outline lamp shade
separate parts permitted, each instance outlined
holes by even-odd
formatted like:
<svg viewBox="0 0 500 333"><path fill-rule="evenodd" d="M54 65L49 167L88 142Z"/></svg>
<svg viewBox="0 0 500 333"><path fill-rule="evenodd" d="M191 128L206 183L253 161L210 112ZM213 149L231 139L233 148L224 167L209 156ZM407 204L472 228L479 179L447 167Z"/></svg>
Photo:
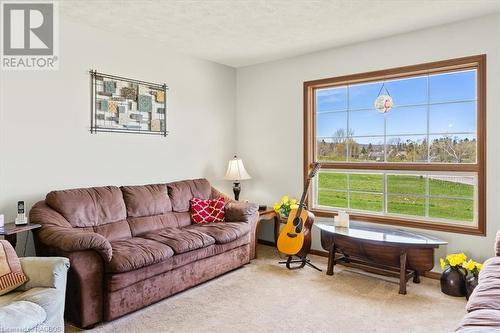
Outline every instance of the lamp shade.
<svg viewBox="0 0 500 333"><path fill-rule="evenodd" d="M250 179L251 177L247 172L243 164L242 160L234 156L234 158L229 161L227 170L224 179L229 180L237 181L240 180Z"/></svg>

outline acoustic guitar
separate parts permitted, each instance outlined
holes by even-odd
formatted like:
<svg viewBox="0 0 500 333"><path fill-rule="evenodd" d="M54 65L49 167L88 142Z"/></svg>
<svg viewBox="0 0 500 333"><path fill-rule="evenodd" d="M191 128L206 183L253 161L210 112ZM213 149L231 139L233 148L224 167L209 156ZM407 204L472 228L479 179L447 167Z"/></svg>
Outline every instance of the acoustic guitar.
<svg viewBox="0 0 500 333"><path fill-rule="evenodd" d="M283 253L289 256L305 256L309 250L311 245L311 229L314 217L305 207L305 203L312 178L314 178L320 167L320 163L315 163L313 168L309 174L305 184L302 196L298 208L291 210L286 224L280 233L277 244L278 250Z"/></svg>

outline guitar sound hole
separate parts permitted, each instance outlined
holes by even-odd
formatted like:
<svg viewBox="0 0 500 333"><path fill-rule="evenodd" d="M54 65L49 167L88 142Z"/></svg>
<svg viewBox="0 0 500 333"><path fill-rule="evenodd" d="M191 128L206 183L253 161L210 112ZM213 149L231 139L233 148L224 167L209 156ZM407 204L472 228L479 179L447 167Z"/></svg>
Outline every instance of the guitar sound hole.
<svg viewBox="0 0 500 333"><path fill-rule="evenodd" d="M295 232L297 233L301 233L303 226L303 225L301 222L297 227L296 225Z"/></svg>
<svg viewBox="0 0 500 333"><path fill-rule="evenodd" d="M299 217L297 217L293 220L293 224L295 227L299 225L301 221L301 218Z"/></svg>

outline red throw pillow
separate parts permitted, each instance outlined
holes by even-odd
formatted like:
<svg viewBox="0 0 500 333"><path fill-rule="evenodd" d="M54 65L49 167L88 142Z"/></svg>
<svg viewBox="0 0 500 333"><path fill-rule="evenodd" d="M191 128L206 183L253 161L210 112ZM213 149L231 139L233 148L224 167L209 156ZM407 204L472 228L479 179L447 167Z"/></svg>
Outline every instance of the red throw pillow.
<svg viewBox="0 0 500 333"><path fill-rule="evenodd" d="M225 201L223 197L216 199L209 199L205 200L197 198L191 199L191 218L194 223L202 223L219 222L223 222L225 218Z"/></svg>

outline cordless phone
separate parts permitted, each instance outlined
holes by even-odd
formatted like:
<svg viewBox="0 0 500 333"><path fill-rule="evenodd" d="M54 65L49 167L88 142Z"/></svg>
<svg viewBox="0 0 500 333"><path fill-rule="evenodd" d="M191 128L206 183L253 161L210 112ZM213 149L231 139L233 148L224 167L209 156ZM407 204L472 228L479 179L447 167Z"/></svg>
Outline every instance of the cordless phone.
<svg viewBox="0 0 500 333"><path fill-rule="evenodd" d="M28 223L28 221L25 214L25 205L24 201L18 201L17 206L17 216L15 220L15 224L18 225L23 225Z"/></svg>

